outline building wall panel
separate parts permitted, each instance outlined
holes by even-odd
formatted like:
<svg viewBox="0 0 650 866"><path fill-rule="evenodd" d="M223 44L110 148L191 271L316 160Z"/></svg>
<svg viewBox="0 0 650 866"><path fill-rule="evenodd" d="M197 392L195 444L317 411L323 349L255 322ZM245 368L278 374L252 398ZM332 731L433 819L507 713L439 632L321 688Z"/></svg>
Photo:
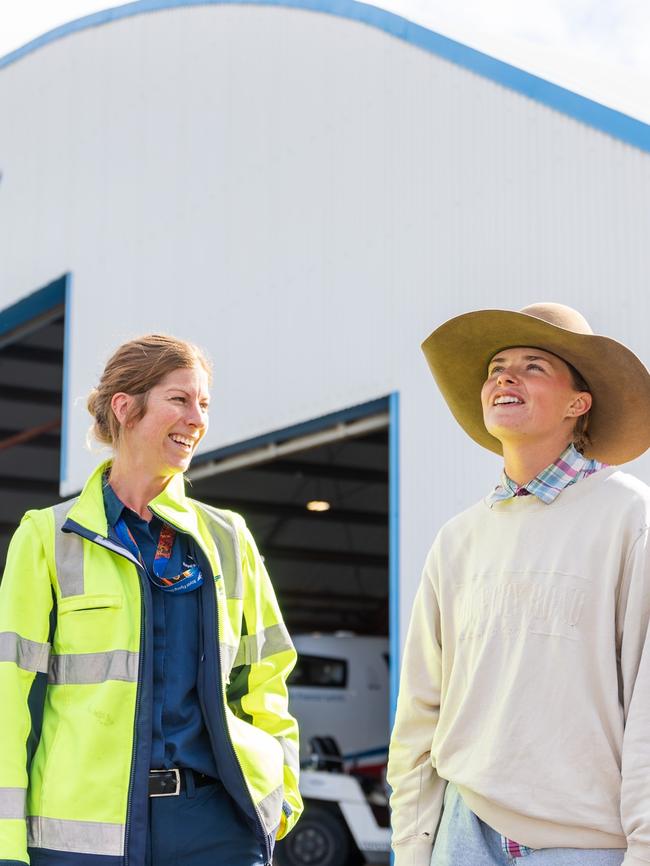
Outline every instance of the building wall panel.
<svg viewBox="0 0 650 866"><path fill-rule="evenodd" d="M404 627L425 552L442 522L485 492L499 473L499 462L457 430L428 373L418 345L436 324L467 309L519 306L541 299L560 300L581 308L596 330L626 341L647 362L650 156L641 150L371 26L311 11L265 6L218 5L172 9L119 20L60 39L0 70L0 114L6 119L0 151L0 305L5 306L66 271L72 274L65 492L75 491L99 455L85 449L85 397L115 344L141 331L166 330L205 345L215 361L214 406L207 451L398 391L400 399L401 618ZM639 461L639 473L650 481L649 461Z"/></svg>

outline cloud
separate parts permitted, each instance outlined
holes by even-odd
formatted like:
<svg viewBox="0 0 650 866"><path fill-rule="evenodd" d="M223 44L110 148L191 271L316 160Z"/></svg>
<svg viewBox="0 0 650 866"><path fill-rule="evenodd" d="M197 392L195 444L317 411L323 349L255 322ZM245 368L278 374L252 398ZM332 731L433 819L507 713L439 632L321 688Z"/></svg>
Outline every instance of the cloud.
<svg viewBox="0 0 650 866"><path fill-rule="evenodd" d="M647 0L571 0L546 0L534 3L526 0L466 0L453 6L446 0L382 0L381 5L454 38L480 48L484 36L505 37L595 61L601 61L639 72L650 76L650 15Z"/></svg>

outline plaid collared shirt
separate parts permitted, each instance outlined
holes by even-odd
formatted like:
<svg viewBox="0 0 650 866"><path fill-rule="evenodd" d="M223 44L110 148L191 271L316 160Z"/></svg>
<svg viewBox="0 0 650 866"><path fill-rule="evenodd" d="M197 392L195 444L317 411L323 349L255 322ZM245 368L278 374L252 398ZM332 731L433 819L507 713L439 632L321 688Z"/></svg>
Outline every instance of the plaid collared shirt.
<svg viewBox="0 0 650 866"><path fill-rule="evenodd" d="M486 499L490 507L496 502L523 495L534 495L546 504L553 502L565 488L607 466L603 463L583 457L571 443L556 460L525 485L519 486L503 471L498 485ZM522 845L504 836L501 836L501 846L504 854L513 859L523 857L534 852L534 849Z"/></svg>
<svg viewBox="0 0 650 866"><path fill-rule="evenodd" d="M518 496L532 494L546 504L553 502L562 491L567 487L607 466L607 464L594 460L585 458L571 443L554 462L541 471L536 477L526 484L519 486L503 471L499 483L487 498L487 503L491 507L497 502Z"/></svg>

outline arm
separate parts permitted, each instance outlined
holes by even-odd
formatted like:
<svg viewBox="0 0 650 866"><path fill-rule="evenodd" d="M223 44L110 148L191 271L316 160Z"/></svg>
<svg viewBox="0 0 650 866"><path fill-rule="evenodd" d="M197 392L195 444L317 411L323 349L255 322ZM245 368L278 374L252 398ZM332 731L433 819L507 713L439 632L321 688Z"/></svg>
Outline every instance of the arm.
<svg viewBox="0 0 650 866"><path fill-rule="evenodd" d="M283 838L295 824L304 808L298 787L299 761L298 724L289 711L286 681L296 663L297 655L283 621L269 576L250 532L242 521L238 528L244 586L244 620L245 630L238 655L244 654L244 664L233 678L228 689L229 700L237 704L230 706L235 713L249 718L253 724L277 739L282 748L284 756L284 804L280 827L277 838Z"/></svg>
<svg viewBox="0 0 650 866"><path fill-rule="evenodd" d="M628 843L628 848L623 862L624 866L648 866L650 862L650 789L647 782L650 777L650 542L646 529L635 543L626 561L618 608L617 632L625 725L622 754L621 821Z"/></svg>
<svg viewBox="0 0 650 866"><path fill-rule="evenodd" d="M28 741L32 734L33 723L28 702L38 680L46 675L50 649L49 638L49 620L52 607L52 592L43 545L34 520L26 516L11 541L0 591L0 735L2 746L0 753L0 864L29 863L25 815L28 783Z"/></svg>
<svg viewBox="0 0 650 866"><path fill-rule="evenodd" d="M392 789L391 803L393 834L392 843L395 854L395 866L429 866L434 837L441 814L445 783L437 774L431 760L431 744L439 716L441 679L441 645L439 608L433 581L433 551L428 558L414 604L403 657L396 716L390 744L387 779Z"/></svg>

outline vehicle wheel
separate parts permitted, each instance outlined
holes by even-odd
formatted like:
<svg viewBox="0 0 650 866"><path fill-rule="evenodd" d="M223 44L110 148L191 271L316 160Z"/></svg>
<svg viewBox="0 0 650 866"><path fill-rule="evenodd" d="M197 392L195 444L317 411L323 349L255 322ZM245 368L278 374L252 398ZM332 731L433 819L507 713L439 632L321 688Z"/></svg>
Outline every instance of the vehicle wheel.
<svg viewBox="0 0 650 866"><path fill-rule="evenodd" d="M276 845L276 857L280 866L345 866L350 852L350 843L347 829L337 817L325 809L317 807L308 807L292 832Z"/></svg>

